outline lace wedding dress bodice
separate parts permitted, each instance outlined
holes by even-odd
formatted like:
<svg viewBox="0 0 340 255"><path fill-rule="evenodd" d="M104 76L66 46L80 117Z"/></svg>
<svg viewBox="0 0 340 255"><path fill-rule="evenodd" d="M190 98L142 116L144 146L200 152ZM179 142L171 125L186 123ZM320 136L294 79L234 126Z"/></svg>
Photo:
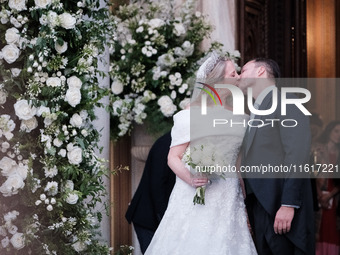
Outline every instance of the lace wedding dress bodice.
<svg viewBox="0 0 340 255"><path fill-rule="evenodd" d="M162 220L145 254L148 255L208 255L212 254L225 255L248 255L257 254L247 226L246 210L243 200L243 196L238 178L236 173L230 173L225 180L221 178L217 178L213 179L212 184L207 187L205 194L205 205L193 205L193 198L195 194L195 189L177 177L175 186L170 197L168 207ZM190 130L190 115L189 110L185 110L178 113L174 116L174 126L172 132L172 146L185 143L190 141L189 149L191 150L196 147L204 146L209 147L209 151L214 151L215 158L214 162L220 165L235 165L237 157L243 138L245 128L230 128L227 132L223 130L223 136L217 134L204 136L200 131L194 134ZM230 111L225 110L226 116L235 118ZM238 118L246 118L246 116L238 116ZM207 155L209 161L209 152Z"/></svg>

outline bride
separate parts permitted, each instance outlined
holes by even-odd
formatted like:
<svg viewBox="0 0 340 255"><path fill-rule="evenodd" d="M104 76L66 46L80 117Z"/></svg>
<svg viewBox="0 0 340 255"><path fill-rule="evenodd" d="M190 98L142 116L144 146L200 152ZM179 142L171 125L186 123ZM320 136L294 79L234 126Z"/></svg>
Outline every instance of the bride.
<svg viewBox="0 0 340 255"><path fill-rule="evenodd" d="M240 148L246 128L240 125L232 127L229 125L213 128L211 124L212 118L218 116L239 123L249 118L245 115L233 115L230 107L227 103L230 94L229 90L215 89L221 99L222 105L215 106L212 100L207 100L207 114L202 116L200 104L201 97L208 89L204 91L195 87L190 108L181 111L174 115L174 125L171 132L172 140L168 157L168 163L170 167L176 174L176 183L169 200L168 207L160 224L145 254L150 255L207 255L211 254L226 255L248 255L257 254L252 238L247 225L247 219L243 193L237 173L230 171L222 174L224 178L219 178L219 174L195 175L193 170L185 159L189 155L191 159L197 158L193 154L199 148L203 149L208 148L200 158L204 165L212 164L222 166L235 166ZM235 85L239 77L231 60L213 53L202 65L197 74L198 79L210 85L231 83ZM193 198L196 193L196 187L206 186L205 197L205 204L193 204Z"/></svg>

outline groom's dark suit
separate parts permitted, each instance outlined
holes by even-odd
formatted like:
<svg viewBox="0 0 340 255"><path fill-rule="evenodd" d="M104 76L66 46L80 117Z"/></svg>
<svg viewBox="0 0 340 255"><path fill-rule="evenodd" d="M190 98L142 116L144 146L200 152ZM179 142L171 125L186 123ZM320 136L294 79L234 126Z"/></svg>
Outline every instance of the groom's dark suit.
<svg viewBox="0 0 340 255"><path fill-rule="evenodd" d="M292 178L292 173L280 176L284 178L276 178L277 175L272 178L254 178L248 174L244 174L247 193L247 197L246 202L249 216L255 235L255 239L259 254L272 254L276 255L281 254L306 254L310 255L315 254L314 249L314 241L312 195L309 179ZM266 165L277 166L284 165L288 166L293 165L299 166L308 162L308 158L310 147L310 139L309 118L302 113L295 105L287 105L287 116L281 115L281 95L279 91L278 98L278 105L276 111L270 115L262 116L255 115L255 119L280 119L280 122L276 121L273 128L270 124L260 128L252 127L246 135L243 144L243 149L242 166L255 166ZM287 234L280 235L274 233L273 227L276 214L282 204L296 207L291 229ZM272 104L272 93L269 93L264 99L259 108L260 110L269 109ZM285 119L295 119L299 124L295 127L284 127L279 123ZM292 125L292 122L286 122L285 125Z"/></svg>

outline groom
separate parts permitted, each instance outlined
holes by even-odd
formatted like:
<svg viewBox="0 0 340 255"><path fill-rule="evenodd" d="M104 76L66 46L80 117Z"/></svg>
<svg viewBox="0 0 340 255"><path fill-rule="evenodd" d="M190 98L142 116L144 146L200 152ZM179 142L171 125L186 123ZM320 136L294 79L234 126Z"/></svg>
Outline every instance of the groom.
<svg viewBox="0 0 340 255"><path fill-rule="evenodd" d="M312 193L309 180L280 174L269 178L256 176L245 175L245 186L247 194L246 202L249 218L254 234L255 242L259 255L280 255L305 254L310 255L315 254L314 247ZM310 145L309 119L294 105L288 103L286 116L281 115L281 95L279 91L277 108L273 113L263 116L251 114L250 119L254 119L253 126L256 126L256 119L281 119L275 123L260 128L256 127L248 127L243 143L242 167L246 167L266 165L276 166L285 165L294 165L298 166L307 163ZM275 85L275 78L280 78L280 71L277 63L270 59L259 58L248 62L243 66L240 77L239 87L246 93L248 88L252 88L252 95L255 101L254 106L261 110L271 109L272 103L272 95L271 90ZM285 127L280 124L282 119L294 119L299 124L295 127Z"/></svg>

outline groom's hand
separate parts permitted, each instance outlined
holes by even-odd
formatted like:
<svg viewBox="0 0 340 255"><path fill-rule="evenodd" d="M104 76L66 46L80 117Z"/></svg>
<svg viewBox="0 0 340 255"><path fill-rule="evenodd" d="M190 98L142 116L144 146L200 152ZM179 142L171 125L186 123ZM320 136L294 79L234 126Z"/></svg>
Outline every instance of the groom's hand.
<svg viewBox="0 0 340 255"><path fill-rule="evenodd" d="M295 212L293 207L281 206L279 210L277 211L274 224L274 232L277 234L281 234L289 232L291 228L291 223L293 219L294 215Z"/></svg>

